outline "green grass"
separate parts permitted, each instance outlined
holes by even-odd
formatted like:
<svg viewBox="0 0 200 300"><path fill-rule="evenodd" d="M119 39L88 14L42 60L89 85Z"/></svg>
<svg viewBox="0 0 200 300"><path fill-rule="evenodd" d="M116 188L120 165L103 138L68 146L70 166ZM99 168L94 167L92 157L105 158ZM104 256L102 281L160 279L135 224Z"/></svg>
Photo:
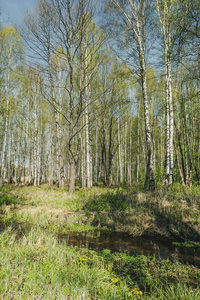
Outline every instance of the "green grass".
<svg viewBox="0 0 200 300"><path fill-rule="evenodd" d="M25 224L28 229L25 234L19 227L17 233L13 233L11 228L0 234L0 299L100 299L110 300L119 299L172 299L177 300L200 299L200 271L197 267L177 263L173 263L168 260L159 261L152 257L139 256L131 257L121 253L111 253L108 249L98 253L89 250L69 247L59 241L53 233L64 233L69 230L79 232L90 231L105 226L109 229L127 232L134 236L145 234L171 237L180 242L176 245L199 248L200 224L200 190L198 186L188 190L176 184L168 193L161 190L154 193L144 193L140 191L126 188L109 188L95 187L91 190L83 191L79 188L74 195L69 196L67 189L60 190L56 188L45 185L41 187L9 186L0 189L0 222Z"/></svg>
<svg viewBox="0 0 200 300"><path fill-rule="evenodd" d="M27 236L22 237L20 240L16 240L16 236L9 230L1 235L0 270L0 281L1 279L0 294L5 299L69 299L85 299L131 299L133 294L132 287L128 286L125 280L120 280L112 270L112 267L105 263L103 259L94 252L86 250L68 247L63 244L59 244L55 238L51 235L47 235L39 229L28 232Z"/></svg>
<svg viewBox="0 0 200 300"><path fill-rule="evenodd" d="M174 242L173 243L174 245L179 246L190 248L200 249L200 242L186 241L182 243Z"/></svg>
<svg viewBox="0 0 200 300"><path fill-rule="evenodd" d="M31 187L19 186L17 187L9 186L1 191L0 205L1 215L1 219L7 222L11 222L15 221L36 224L53 231L64 233L68 230L82 232L92 230L96 227L106 227L113 230L126 232L134 236L147 235L161 235L167 238L170 237L178 241L190 240L197 242L200 238L200 190L197 186L189 190L176 184L170 191L166 192L161 190L154 193L144 193L136 190L125 188L109 188L95 187L90 190L83 191L79 188L74 195L69 195L66 189L61 190L56 187L49 187L45 185L40 187Z"/></svg>
<svg viewBox="0 0 200 300"><path fill-rule="evenodd" d="M38 227L30 231L25 235L17 236L10 228L6 231L0 234L0 293L1 299L102 299L156 299L199 299L200 295L200 277L199 269L181 264L174 264L169 261L158 261L153 257L146 257L142 256L134 257L127 256L126 254L112 253L107 249L98 254L93 251L69 247L63 243L59 243L57 239L51 234L47 234Z"/></svg>
<svg viewBox="0 0 200 300"><path fill-rule="evenodd" d="M18 203L19 203L19 202L16 197L9 193L4 193L6 192L0 194L0 206L5 205L9 205L13 204L14 205Z"/></svg>

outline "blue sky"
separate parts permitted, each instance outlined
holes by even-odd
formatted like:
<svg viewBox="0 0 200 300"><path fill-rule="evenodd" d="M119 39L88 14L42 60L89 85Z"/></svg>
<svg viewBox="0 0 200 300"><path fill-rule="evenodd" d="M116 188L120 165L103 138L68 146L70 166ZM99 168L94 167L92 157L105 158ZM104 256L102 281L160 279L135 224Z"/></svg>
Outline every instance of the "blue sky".
<svg viewBox="0 0 200 300"><path fill-rule="evenodd" d="M12 25L19 25L23 20L24 15L26 10L27 9L31 11L36 5L38 1L36 0L0 0L1 22L3 26Z"/></svg>

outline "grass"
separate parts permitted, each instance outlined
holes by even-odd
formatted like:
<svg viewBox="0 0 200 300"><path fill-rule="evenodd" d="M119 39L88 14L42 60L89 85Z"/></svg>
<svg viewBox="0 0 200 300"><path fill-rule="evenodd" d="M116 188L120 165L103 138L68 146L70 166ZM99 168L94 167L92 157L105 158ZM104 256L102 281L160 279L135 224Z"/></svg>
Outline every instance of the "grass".
<svg viewBox="0 0 200 300"><path fill-rule="evenodd" d="M15 187L9 186L1 191L0 200L1 220L11 222L15 221L39 225L43 227L55 232L65 233L69 230L73 231L82 232L92 230L96 228L105 227L109 229L126 232L134 236L149 235L160 235L167 238L172 238L178 242L182 242L190 240L197 242L200 240L200 190L197 186L190 190L180 186L174 186L172 190L167 192L161 190L154 193L145 193L131 189L112 189L95 187L91 190L84 191L80 190L70 197L66 189L63 190L45 185L39 188L37 187L27 187L23 186Z"/></svg>
<svg viewBox="0 0 200 300"><path fill-rule="evenodd" d="M127 284L125 280L120 280L112 270L112 267L104 262L103 258L99 256L94 252L83 249L79 250L75 248L67 247L63 243L59 244L55 238L51 235L47 235L38 228L29 232L27 236L22 237L20 240L16 240L16 236L9 230L1 235L0 270L0 278L1 282L0 293L4 299L84 299L130 299L134 293L131 288Z"/></svg>
<svg viewBox="0 0 200 300"><path fill-rule="evenodd" d="M174 245L179 246L190 248L192 248L200 250L200 242L186 241L182 243L174 242L173 243Z"/></svg>
<svg viewBox="0 0 200 300"><path fill-rule="evenodd" d="M122 188L105 188L95 187L91 190L82 191L77 189L75 195L69 196L67 189L59 190L58 188L45 186L39 187L13 186L4 187L0 191L0 222L24 224L28 230L23 230L17 227L15 232L10 228L0 234L0 299L99 299L103 300L126 299L181 299L200 299L200 270L196 267L166 260L159 261L152 257L139 256L132 257L122 253L112 253L106 249L100 253L84 249L72 248L59 241L54 233L64 233L68 230L82 232L104 227L108 230L115 230L127 232L133 236L148 235L161 236L165 238L172 238L177 242L177 246L192 247L199 250L200 228L200 187L186 189L179 185L175 186L168 192L160 191L153 193L143 193L136 188L132 189Z"/></svg>
<svg viewBox="0 0 200 300"><path fill-rule="evenodd" d="M148 257L143 256L131 257L124 254L112 253L107 249L98 254L87 249L79 249L66 246L65 243L59 243L55 237L51 234L46 234L40 227L31 230L25 235L18 236L9 228L4 232L0 234L0 293L1 299L72 299L76 300L95 299L169 299L199 299L200 295L200 291L199 287L200 283L199 269L191 266L186 266L182 264L173 264L169 261L158 261L153 257Z"/></svg>

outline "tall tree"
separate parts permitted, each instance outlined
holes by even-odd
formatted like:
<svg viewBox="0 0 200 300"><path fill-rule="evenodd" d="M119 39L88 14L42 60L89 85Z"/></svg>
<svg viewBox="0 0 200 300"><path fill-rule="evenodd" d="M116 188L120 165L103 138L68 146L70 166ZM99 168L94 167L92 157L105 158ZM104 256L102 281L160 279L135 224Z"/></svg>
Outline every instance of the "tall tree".
<svg viewBox="0 0 200 300"><path fill-rule="evenodd" d="M146 177L144 186L145 190L148 186L152 192L155 188L155 177L153 163L153 149L152 134L150 120L150 114L147 87L146 64L146 31L148 24L148 19L150 16L150 6L149 1L141 0L138 1L134 0L130 0L126 1L122 0L119 1L115 0L111 0L108 5L108 11L115 20L111 22L114 27L114 33L117 38L117 42L121 45L128 55L132 60L137 59L139 66L139 79L141 83L144 106L145 126L146 135L147 155Z"/></svg>
<svg viewBox="0 0 200 300"><path fill-rule="evenodd" d="M166 89L166 163L165 186L167 187L173 184L174 178L174 159L173 155L174 123L173 95L172 94L172 56L174 47L178 37L182 29L181 25L183 24L186 17L188 13L188 1L170 0L156 0L156 5L161 27L164 42L165 50Z"/></svg>
<svg viewBox="0 0 200 300"><path fill-rule="evenodd" d="M18 87L16 85L17 81L16 78L15 73L19 67L22 62L23 52L22 44L20 36L15 27L4 27L0 32L1 57L1 63L3 71L3 76L2 80L4 84L4 95L6 103L5 110L5 115L6 115L5 119L3 143L2 147L1 158L1 164L0 183L1 187L6 179L7 174L7 153L8 145L10 145L11 137L11 122L12 124L11 115L11 111L12 103L11 98L12 100L14 94L14 90ZM8 165L11 165L9 160Z"/></svg>

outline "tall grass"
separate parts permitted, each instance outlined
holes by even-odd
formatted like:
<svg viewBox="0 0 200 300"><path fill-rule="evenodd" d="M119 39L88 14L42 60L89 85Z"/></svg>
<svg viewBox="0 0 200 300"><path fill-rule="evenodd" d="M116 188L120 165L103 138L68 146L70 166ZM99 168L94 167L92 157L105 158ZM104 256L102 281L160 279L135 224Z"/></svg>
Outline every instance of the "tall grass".
<svg viewBox="0 0 200 300"><path fill-rule="evenodd" d="M103 259L94 252L84 250L80 251L69 247L63 244L59 244L55 238L51 235L47 235L38 228L37 230L31 230L28 234L17 241L15 233L13 235L10 229L1 234L0 247L0 294L3 299L93 299L130 299L131 295L131 291L124 280L111 281L115 276L109 265L105 265Z"/></svg>
<svg viewBox="0 0 200 300"><path fill-rule="evenodd" d="M1 218L8 221L17 221L38 224L53 231L65 231L69 229L75 231L87 231L99 227L105 227L121 231L125 231L134 236L159 234L168 237L178 238L176 240L189 240L198 241L200 238L200 191L198 187L187 189L179 185L174 185L171 190L167 192L161 190L154 193L146 193L124 188L112 189L95 187L91 190L77 190L75 195L69 195L66 190L60 190L57 188L45 186L41 187L14 187L9 186L0 193L0 200Z"/></svg>
<svg viewBox="0 0 200 300"><path fill-rule="evenodd" d="M47 234L38 227L30 231L25 235L20 236L12 232L11 228L0 234L0 299L75 299L97 299L101 300L128 299L178 299L182 300L191 299L199 299L200 293L199 287L200 283L199 269L192 267L179 264L175 265L168 261L159 262L154 258L148 258L143 256L131 257L124 254L114 253L113 255L109 250L105 250L98 254L87 249L81 249L69 247L60 242L51 234Z"/></svg>

